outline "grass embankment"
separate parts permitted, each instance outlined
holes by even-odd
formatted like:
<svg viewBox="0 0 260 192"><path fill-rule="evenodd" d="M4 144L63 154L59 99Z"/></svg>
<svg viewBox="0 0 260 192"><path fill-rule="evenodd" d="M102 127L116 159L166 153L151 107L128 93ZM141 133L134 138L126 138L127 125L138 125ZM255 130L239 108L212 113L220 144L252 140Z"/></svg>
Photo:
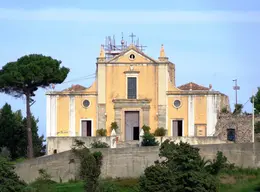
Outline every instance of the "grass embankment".
<svg viewBox="0 0 260 192"><path fill-rule="evenodd" d="M220 179L219 192L257 192L256 188L260 185L260 169L235 169L237 170L227 171L225 172L220 174L219 179ZM138 184L138 180L136 179L118 179L114 180L110 180L102 181L102 183L105 187L106 189L110 188L112 192L112 191L121 192L136 192L136 187ZM50 192L84 192L83 187L83 183L81 182L71 182L67 183L59 183L52 185Z"/></svg>
<svg viewBox="0 0 260 192"><path fill-rule="evenodd" d="M227 171L226 171L219 176L220 180L220 184L219 191L222 192L255 192L260 191L256 189L260 187L260 169L246 169L238 168L238 169Z"/></svg>

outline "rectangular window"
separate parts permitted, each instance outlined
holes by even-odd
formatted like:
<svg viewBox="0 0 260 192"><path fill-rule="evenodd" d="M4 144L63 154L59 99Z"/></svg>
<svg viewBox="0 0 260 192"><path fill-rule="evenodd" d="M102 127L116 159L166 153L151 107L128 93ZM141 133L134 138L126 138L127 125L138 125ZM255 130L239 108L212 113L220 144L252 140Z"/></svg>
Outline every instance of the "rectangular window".
<svg viewBox="0 0 260 192"><path fill-rule="evenodd" d="M227 129L227 140L230 141L235 141L236 140L235 136L236 137L235 129L229 128L231 129Z"/></svg>
<svg viewBox="0 0 260 192"><path fill-rule="evenodd" d="M135 77L128 77L127 80L127 98L130 99L136 99L137 97L137 78Z"/></svg>

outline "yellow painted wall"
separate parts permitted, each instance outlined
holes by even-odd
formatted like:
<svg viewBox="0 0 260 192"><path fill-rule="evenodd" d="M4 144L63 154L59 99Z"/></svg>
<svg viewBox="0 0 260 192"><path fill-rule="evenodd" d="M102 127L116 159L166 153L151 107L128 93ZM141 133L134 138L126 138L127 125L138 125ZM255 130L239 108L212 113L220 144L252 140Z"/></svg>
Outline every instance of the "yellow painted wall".
<svg viewBox="0 0 260 192"><path fill-rule="evenodd" d="M171 121L175 119L183 119L184 121L184 136L187 136L188 134L188 96L178 96L174 97L168 97L168 135L171 136L172 134L172 128ZM173 106L173 101L177 99L181 100L181 107L177 109Z"/></svg>
<svg viewBox="0 0 260 192"><path fill-rule="evenodd" d="M126 66L118 65L106 66L106 102L107 120L106 127L110 133L110 126L111 122L115 120L114 113L114 103L111 101L114 99L127 99L127 81L125 71L129 71L130 65ZM157 66L153 65L145 65L147 66L136 65L134 67L134 71L139 71L137 82L137 99L151 99L150 107L150 115L149 119L152 133L157 127L157 119L156 115L158 99L157 92L158 70Z"/></svg>
<svg viewBox="0 0 260 192"><path fill-rule="evenodd" d="M195 136L202 137L206 136L206 125L199 125L201 124L195 126L196 128Z"/></svg>
<svg viewBox="0 0 260 192"><path fill-rule="evenodd" d="M93 120L92 123L93 136L97 135L96 134L96 127L97 121L96 117L97 109L96 101L96 97L84 96L80 96L80 95L75 97L75 110L76 108L75 115L75 124L76 124L75 128L76 136L80 136L81 135L80 130L80 123L81 119L86 119ZM90 101L90 106L87 108L86 109L83 105L83 101L86 100L86 99Z"/></svg>
<svg viewBox="0 0 260 192"><path fill-rule="evenodd" d="M71 99L67 96L59 96L57 99L57 136L69 136L69 99Z"/></svg>
<svg viewBox="0 0 260 192"><path fill-rule="evenodd" d="M201 95L203 96L198 96L198 95L194 97L194 116L195 116L194 120L195 132L195 136L206 136L206 132L207 118L207 96Z"/></svg>
<svg viewBox="0 0 260 192"><path fill-rule="evenodd" d="M196 124L207 124L207 97L203 95L204 96L195 96L194 99L194 113L195 117L194 122Z"/></svg>

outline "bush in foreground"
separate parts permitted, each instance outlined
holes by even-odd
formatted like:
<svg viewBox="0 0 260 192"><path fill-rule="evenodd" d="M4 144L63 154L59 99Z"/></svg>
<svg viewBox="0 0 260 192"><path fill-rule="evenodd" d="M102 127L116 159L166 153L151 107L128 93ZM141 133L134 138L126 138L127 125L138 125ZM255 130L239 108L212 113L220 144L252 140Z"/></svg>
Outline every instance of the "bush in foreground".
<svg viewBox="0 0 260 192"><path fill-rule="evenodd" d="M23 181L21 181L14 171L14 167L8 160L3 157L0 157L0 191L3 192L22 192L24 189L26 185Z"/></svg>
<svg viewBox="0 0 260 192"><path fill-rule="evenodd" d="M155 136L165 136L167 131L167 130L162 127L161 128L157 128L154 133Z"/></svg>
<svg viewBox="0 0 260 192"><path fill-rule="evenodd" d="M107 136L107 130L105 129L99 129L96 131L97 135L98 136Z"/></svg>
<svg viewBox="0 0 260 192"><path fill-rule="evenodd" d="M157 142L154 135L150 133L150 127L145 125L142 128L144 132L144 136L143 134L142 138L143 136L143 140L141 144L143 146L158 146L159 144L158 140Z"/></svg>
<svg viewBox="0 0 260 192"><path fill-rule="evenodd" d="M103 156L101 152L95 152L91 153L89 149L85 146L85 143L79 140L75 140L74 147L73 145L72 151L80 160L80 167L79 174L80 178L84 181L84 190L87 192L99 192L99 177L101 173L101 169Z"/></svg>
<svg viewBox="0 0 260 192"><path fill-rule="evenodd" d="M181 142L178 144L176 144L167 140L161 144L159 156L164 160L154 162L156 163L146 169L144 175L140 179L140 192L157 192L161 191L174 192L184 192L188 191L193 192L216 192L217 188L218 180L216 176L222 168L223 169L226 165L226 159L220 151L217 155L217 158L213 161L206 161L200 156L198 148L193 147L186 143Z"/></svg>
<svg viewBox="0 0 260 192"><path fill-rule="evenodd" d="M107 143L99 141L94 141L96 142L91 143L91 148L109 148L109 145Z"/></svg>

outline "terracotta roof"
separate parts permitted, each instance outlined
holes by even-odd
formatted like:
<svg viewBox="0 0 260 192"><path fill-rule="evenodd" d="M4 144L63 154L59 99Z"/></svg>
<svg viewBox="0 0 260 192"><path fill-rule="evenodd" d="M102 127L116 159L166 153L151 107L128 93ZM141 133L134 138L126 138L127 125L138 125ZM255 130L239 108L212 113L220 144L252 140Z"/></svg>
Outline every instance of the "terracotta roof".
<svg viewBox="0 0 260 192"><path fill-rule="evenodd" d="M210 88L209 87L205 87L192 82L185 84L178 87L179 89L184 90L210 90Z"/></svg>
<svg viewBox="0 0 260 192"><path fill-rule="evenodd" d="M76 85L72 85L71 87L64 90L62 91L81 91L86 89L87 88L78 84Z"/></svg>

